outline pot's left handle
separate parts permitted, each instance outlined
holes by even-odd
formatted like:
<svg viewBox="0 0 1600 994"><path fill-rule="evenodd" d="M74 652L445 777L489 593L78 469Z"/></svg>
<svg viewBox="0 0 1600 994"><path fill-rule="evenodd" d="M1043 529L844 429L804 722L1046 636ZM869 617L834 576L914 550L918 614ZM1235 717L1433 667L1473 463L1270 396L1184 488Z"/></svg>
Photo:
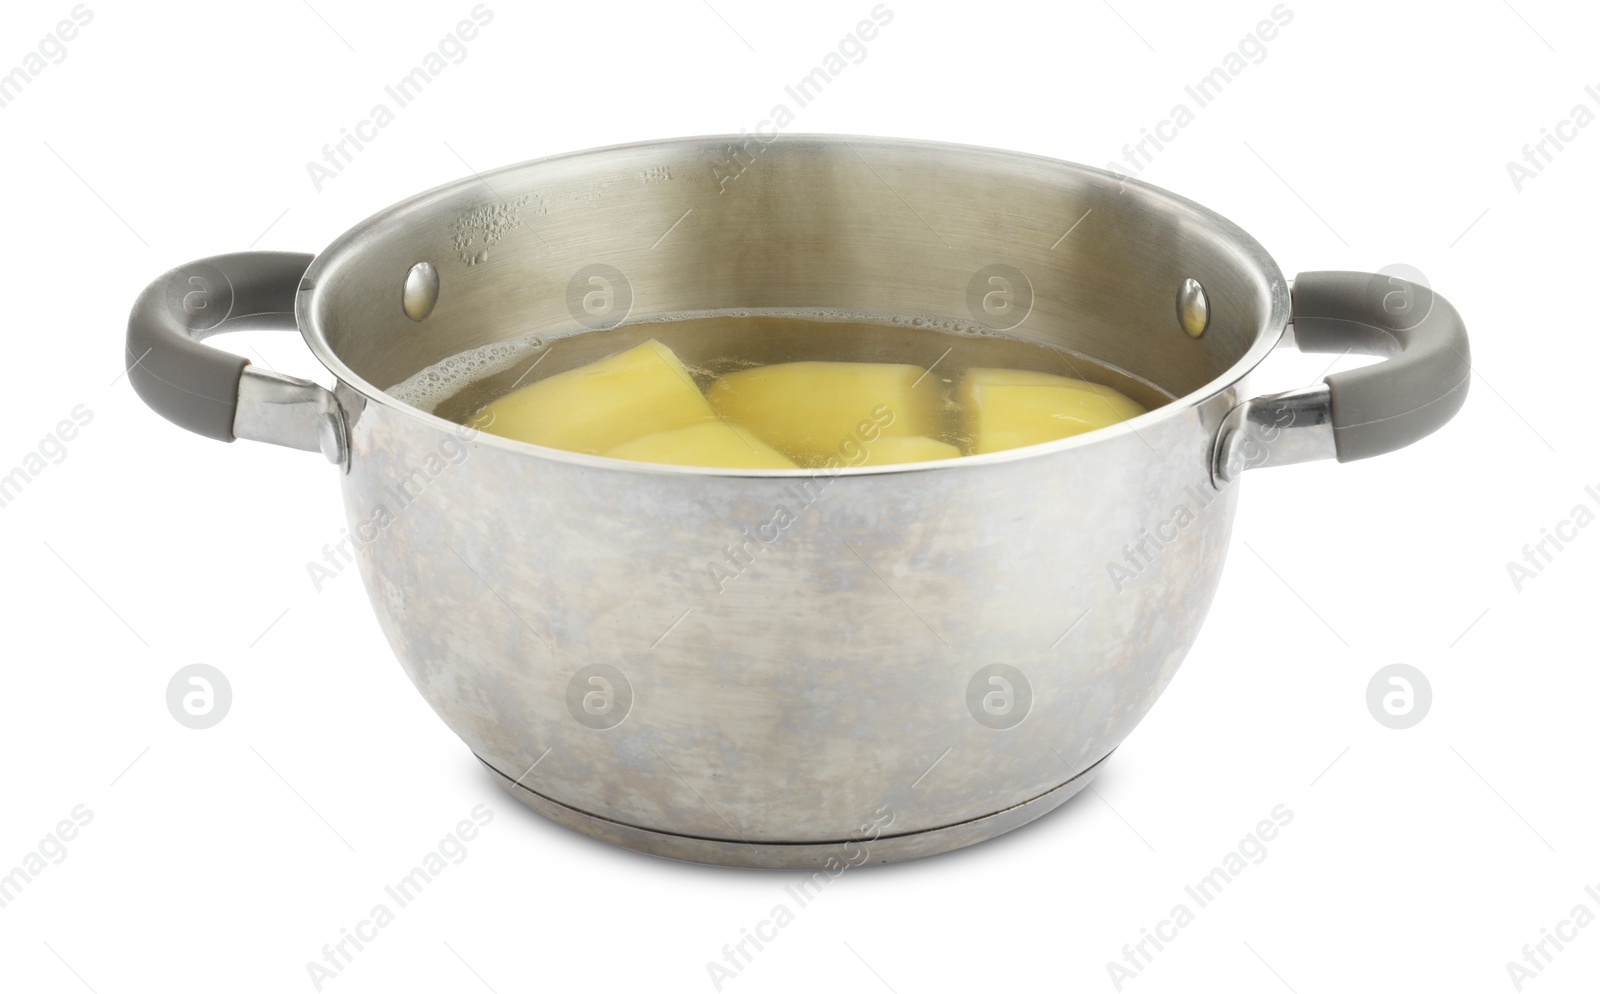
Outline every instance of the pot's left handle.
<svg viewBox="0 0 1600 994"><path fill-rule="evenodd" d="M344 465L349 451L345 419L332 393L317 383L253 367L246 359L202 344L204 339L217 333L265 328L296 330L295 303L312 255L280 252L245 252L211 257L183 265L159 277L138 297L129 319L126 361L130 383L147 405L173 423L204 436L230 442L240 437L323 453L332 463Z"/></svg>

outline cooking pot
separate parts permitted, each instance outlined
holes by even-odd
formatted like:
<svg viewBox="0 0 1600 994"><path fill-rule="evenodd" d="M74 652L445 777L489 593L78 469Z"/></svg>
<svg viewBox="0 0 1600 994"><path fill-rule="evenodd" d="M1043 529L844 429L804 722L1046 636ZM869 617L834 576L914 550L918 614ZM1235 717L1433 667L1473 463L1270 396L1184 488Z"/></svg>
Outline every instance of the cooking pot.
<svg viewBox="0 0 1600 994"><path fill-rule="evenodd" d="M653 141L544 158L453 182L371 216L316 256L253 251L196 261L163 275L139 297L129 320L127 370L138 395L172 422L222 441L245 437L320 452L341 472L353 554L384 632L415 687L512 795L555 822L621 846L684 860L759 867L836 867L925 856L982 841L1036 819L1080 791L1154 703L1192 644L1218 584L1244 469L1326 458L1353 460L1399 448L1434 431L1463 405L1471 372L1465 329L1453 306L1425 286L1382 274L1307 272L1289 284L1261 245L1225 218L1173 194L1094 168L1018 153L900 139L773 135ZM539 377L652 336L651 319L705 310L763 315L773 309L892 316L1059 347L1064 363L1091 356L1129 387L1171 401L1117 426L1026 448L928 463L766 471L663 466L560 451L489 434L399 399L396 385L472 375L525 376L555 338L584 330ZM260 368L201 343L208 334L252 327L295 328L336 380L332 389ZM1298 390L1247 399L1243 379L1276 347L1388 357ZM710 334L682 348L689 363L766 343ZM936 366L936 355L858 355ZM754 320L744 336L783 333Z"/></svg>

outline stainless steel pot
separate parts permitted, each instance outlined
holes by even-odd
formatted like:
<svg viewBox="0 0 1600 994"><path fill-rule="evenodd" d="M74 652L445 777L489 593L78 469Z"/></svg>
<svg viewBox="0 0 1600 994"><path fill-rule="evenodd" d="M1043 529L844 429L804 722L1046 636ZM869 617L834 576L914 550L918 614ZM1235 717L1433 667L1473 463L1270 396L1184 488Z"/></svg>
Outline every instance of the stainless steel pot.
<svg viewBox="0 0 1600 994"><path fill-rule="evenodd" d="M778 136L650 142L541 159L446 185L370 217L317 256L249 252L190 263L159 278L137 301L128 330L129 381L156 412L198 433L319 450L338 466L361 571L382 627L414 685L514 797L561 824L623 846L680 859L760 867L829 866L915 858L975 843L1036 819L1078 792L1153 704L1192 644L1219 581L1243 468L1320 458L1359 459L1431 433L1464 403L1470 371L1465 331L1453 307L1425 287L1374 274L1301 273L1292 290L1263 248L1228 220L1170 193L1081 165L987 149L874 138ZM480 433L400 402L385 391L444 358L489 343L705 309L822 308L881 314L933 313L1096 358L1176 399L1123 425L1034 447L941 462L870 468L744 471L655 466L558 451ZM337 380L333 389L259 369L200 343L211 332L262 325L297 330ZM1390 357L1301 390L1246 401L1242 379L1277 346Z"/></svg>

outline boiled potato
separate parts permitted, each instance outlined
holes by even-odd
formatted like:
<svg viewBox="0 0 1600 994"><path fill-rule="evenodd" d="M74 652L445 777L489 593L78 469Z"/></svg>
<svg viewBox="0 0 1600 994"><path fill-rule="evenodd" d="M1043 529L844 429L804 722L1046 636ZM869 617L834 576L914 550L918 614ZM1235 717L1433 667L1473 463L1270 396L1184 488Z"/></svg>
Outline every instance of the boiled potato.
<svg viewBox="0 0 1600 994"><path fill-rule="evenodd" d="M1145 413L1144 407L1113 388L1077 379L1042 372L988 368L969 368L956 389L962 413L963 432L970 440L972 454L991 452L1044 442L1104 427Z"/></svg>
<svg viewBox="0 0 1600 994"><path fill-rule="evenodd" d="M670 349L653 339L628 350L526 385L486 405L475 414L472 423L481 429L502 436L576 452L601 453L640 436L717 420L717 416L682 363Z"/></svg>
<svg viewBox="0 0 1600 994"><path fill-rule="evenodd" d="M713 409L730 423L747 429L803 466L821 466L831 455L848 462L840 448L858 440L870 440L883 436L933 436L940 428L941 384L922 367L906 364L805 361L760 366L720 376L706 392Z"/></svg>
<svg viewBox="0 0 1600 994"><path fill-rule="evenodd" d="M645 435L607 450L602 454L613 457L638 461L679 465L730 468L797 468L795 463L747 431L716 421Z"/></svg>
<svg viewBox="0 0 1600 994"><path fill-rule="evenodd" d="M952 458L962 455L955 445L924 436L905 436L881 435L874 441L866 443L861 447L867 452L867 458L859 463L851 462L850 465L884 465Z"/></svg>

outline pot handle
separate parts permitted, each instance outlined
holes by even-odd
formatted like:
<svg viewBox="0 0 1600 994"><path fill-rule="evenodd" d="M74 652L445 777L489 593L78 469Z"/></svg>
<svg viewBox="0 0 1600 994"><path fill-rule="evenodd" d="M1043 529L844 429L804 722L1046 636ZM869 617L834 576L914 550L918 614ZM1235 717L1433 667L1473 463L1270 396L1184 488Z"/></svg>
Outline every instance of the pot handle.
<svg viewBox="0 0 1600 994"><path fill-rule="evenodd" d="M130 315L125 356L130 383L147 405L171 422L196 433L227 442L243 437L323 453L333 464L345 464L348 449L344 416L331 392L317 383L254 367L246 359L202 344L204 339L218 333L264 328L296 330L295 302L312 255L282 252L246 252L210 257L185 264L159 277L139 296Z"/></svg>
<svg viewBox="0 0 1600 994"><path fill-rule="evenodd" d="M1327 376L1321 384L1249 400L1229 412L1218 432L1213 459L1213 480L1220 486L1249 468L1333 457L1342 463L1393 451L1429 435L1453 417L1465 402L1471 373L1470 351L1465 327L1455 307L1428 287L1388 275L1338 271L1320 271L1297 274L1292 289L1292 344L1307 353L1353 353L1385 357L1387 361Z"/></svg>

